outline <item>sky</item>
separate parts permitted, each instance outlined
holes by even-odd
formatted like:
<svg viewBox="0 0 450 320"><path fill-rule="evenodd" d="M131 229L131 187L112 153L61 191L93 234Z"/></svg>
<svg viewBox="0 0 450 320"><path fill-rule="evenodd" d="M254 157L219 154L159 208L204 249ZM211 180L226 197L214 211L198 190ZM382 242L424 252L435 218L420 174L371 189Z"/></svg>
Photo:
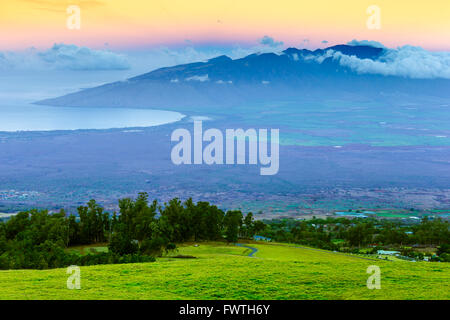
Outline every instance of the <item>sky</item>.
<svg viewBox="0 0 450 320"><path fill-rule="evenodd" d="M450 77L450 0L280 0L274 1L260 0L0 0L0 102L33 101L113 81L122 80L162 67L209 59L224 54L237 59L256 52L279 52L289 47L313 49L348 43L353 40L378 42L391 49L387 53L385 62L360 60L349 57L337 57L341 64L358 72L419 78ZM80 29L69 29L67 25L74 22L74 11L67 11L72 5L80 8ZM367 9L374 6L379 9L379 16ZM373 28L374 22L378 23L379 28Z"/></svg>
<svg viewBox="0 0 450 320"><path fill-rule="evenodd" d="M353 39L364 39L378 41L389 47L412 45L435 51L450 51L450 0L444 0L339 0L280 0L274 1L260 0L77 0L9 0L0 2L0 50L21 50L32 47L40 49L50 48L56 43L73 44L97 49L128 50L144 49L162 45L173 47L188 45L213 46L252 45L266 35L287 46L314 48L347 42ZM69 30L67 20L71 15L66 11L71 4L80 7L80 29ZM366 9L375 4L380 10L380 29L368 28L367 22L371 15Z"/></svg>

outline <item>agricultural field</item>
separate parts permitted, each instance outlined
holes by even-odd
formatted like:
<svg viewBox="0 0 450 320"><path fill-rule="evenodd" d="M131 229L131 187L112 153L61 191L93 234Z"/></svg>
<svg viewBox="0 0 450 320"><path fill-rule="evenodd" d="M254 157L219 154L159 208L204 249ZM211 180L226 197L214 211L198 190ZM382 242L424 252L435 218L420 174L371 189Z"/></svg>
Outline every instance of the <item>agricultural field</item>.
<svg viewBox="0 0 450 320"><path fill-rule="evenodd" d="M427 262L385 261L368 257L340 253L293 245L257 242L242 243L241 246L217 242L182 244L178 249L152 263L143 263L81 267L81 290L67 290L67 281L68 275L65 268L39 271L35 270L16 270L0 271L0 299L195 299L386 299L450 299L450 265L446 263ZM368 275L365 270L372 265L378 265L381 270L381 289L369 290L366 285ZM247 256L256 250L252 257Z"/></svg>

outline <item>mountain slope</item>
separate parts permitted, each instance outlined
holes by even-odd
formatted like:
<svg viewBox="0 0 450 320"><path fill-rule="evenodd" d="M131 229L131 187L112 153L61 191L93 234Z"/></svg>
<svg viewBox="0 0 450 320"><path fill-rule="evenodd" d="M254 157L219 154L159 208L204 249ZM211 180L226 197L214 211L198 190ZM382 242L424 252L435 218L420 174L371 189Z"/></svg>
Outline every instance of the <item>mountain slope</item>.
<svg viewBox="0 0 450 320"><path fill-rule="evenodd" d="M344 99L349 96L355 99L384 99L388 96L400 96L411 95L433 97L440 99L450 99L450 80L442 79L412 79L400 77L371 74L359 74L347 67L343 66L328 53L336 52L361 59L379 60L383 57L386 49L364 46L337 45L333 47L313 51L290 48L279 54L270 53L253 54L243 58L233 60L225 55L206 61L159 69L130 79L84 90L61 97L39 101L38 104L58 106L97 107L126 107L171 109L178 110L185 108L193 110L216 107L221 108L225 107L276 102L283 101L289 102L302 101L306 99Z"/></svg>

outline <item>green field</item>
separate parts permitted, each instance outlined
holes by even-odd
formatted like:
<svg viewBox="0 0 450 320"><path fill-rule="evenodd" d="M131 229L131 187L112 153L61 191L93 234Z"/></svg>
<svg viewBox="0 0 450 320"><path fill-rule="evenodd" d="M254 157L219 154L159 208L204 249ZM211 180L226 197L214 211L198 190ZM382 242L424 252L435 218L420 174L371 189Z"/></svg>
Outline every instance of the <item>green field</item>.
<svg viewBox="0 0 450 320"><path fill-rule="evenodd" d="M178 251L151 263L81 267L81 290L68 290L66 284L67 278L66 269L59 269L38 271L32 270L20 270L0 271L0 299L450 299L450 264L440 263L397 261L386 261L284 244L264 243L250 243L245 245L259 249L253 257L248 257L249 249L223 243L210 243L188 244L179 247ZM381 289L369 290L366 286L368 275L366 271L369 265L378 265L381 269ZM186 258L174 258L180 256Z"/></svg>

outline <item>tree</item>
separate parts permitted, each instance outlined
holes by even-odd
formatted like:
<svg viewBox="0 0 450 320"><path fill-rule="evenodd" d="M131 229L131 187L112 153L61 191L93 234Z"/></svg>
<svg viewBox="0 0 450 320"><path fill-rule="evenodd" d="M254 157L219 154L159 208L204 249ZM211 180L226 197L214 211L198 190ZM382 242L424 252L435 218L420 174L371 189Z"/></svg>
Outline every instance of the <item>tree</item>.
<svg viewBox="0 0 450 320"><path fill-rule="evenodd" d="M243 223L245 227L243 227L243 235L248 238L252 238L255 234L254 223L253 215L252 212L249 212L245 217Z"/></svg>
<svg viewBox="0 0 450 320"><path fill-rule="evenodd" d="M354 226L350 227L347 231L347 239L350 245L352 246L356 246L360 247L360 246L368 243L371 242L373 233L373 229L371 225L367 223L358 223Z"/></svg>
<svg viewBox="0 0 450 320"><path fill-rule="evenodd" d="M108 223L109 221L107 213L103 212L103 208L97 204L95 200L90 200L86 206L82 206L78 207L78 214L80 219L79 230L79 242L83 244L95 243L102 242L106 242L106 235L109 229Z"/></svg>
<svg viewBox="0 0 450 320"><path fill-rule="evenodd" d="M138 252L139 248L138 244L130 238L130 236L126 233L119 232L112 235L111 241L108 246L109 250L113 253L120 255L134 254Z"/></svg>
<svg viewBox="0 0 450 320"><path fill-rule="evenodd" d="M166 203L164 208L160 208L160 217L159 221L161 229L166 236L170 242L183 242L188 240L192 238L193 233L191 220L188 214L189 211L185 209L179 199L175 198Z"/></svg>
<svg viewBox="0 0 450 320"><path fill-rule="evenodd" d="M437 254L438 255L440 256L444 254L450 254L450 244L446 243L448 244L443 244L438 247Z"/></svg>
<svg viewBox="0 0 450 320"><path fill-rule="evenodd" d="M243 216L241 212L242 211L229 211L225 214L224 221L225 237L228 243L229 242L237 242L239 233L239 230L242 225L242 220Z"/></svg>
<svg viewBox="0 0 450 320"><path fill-rule="evenodd" d="M256 220L253 227L254 229L254 234L257 235L265 230L267 226L265 223L259 220Z"/></svg>

